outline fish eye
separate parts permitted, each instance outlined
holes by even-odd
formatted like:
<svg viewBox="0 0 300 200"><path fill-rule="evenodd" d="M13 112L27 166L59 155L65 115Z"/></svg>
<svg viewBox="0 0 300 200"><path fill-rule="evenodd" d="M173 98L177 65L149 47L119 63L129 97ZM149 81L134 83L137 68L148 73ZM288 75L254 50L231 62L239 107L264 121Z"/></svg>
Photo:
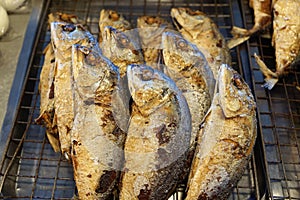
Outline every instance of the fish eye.
<svg viewBox="0 0 300 200"><path fill-rule="evenodd" d="M89 48L84 46L80 46L79 49L80 51L86 55L88 55L90 53L90 49Z"/></svg>
<svg viewBox="0 0 300 200"><path fill-rule="evenodd" d="M95 54L93 52L89 52L91 53L87 54L85 59L87 64L92 65L90 66L94 66L98 63L96 62L99 62L99 58L98 60L96 55L95 57Z"/></svg>
<svg viewBox="0 0 300 200"><path fill-rule="evenodd" d="M71 32L75 30L76 28L77 27L73 24L66 24L68 25L63 25L62 27L63 31L66 31Z"/></svg>
<svg viewBox="0 0 300 200"><path fill-rule="evenodd" d="M117 33L116 35L117 41L121 48L122 47L124 48L128 46L130 42L128 38L122 33Z"/></svg>
<svg viewBox="0 0 300 200"><path fill-rule="evenodd" d="M186 48L187 46L187 44L185 40L181 39L177 41L177 47L180 48Z"/></svg>
<svg viewBox="0 0 300 200"><path fill-rule="evenodd" d="M238 88L238 89L242 89L243 87L242 88L243 84L243 81L240 75L236 73L234 75L233 73L233 78L232 78L234 86Z"/></svg>
<svg viewBox="0 0 300 200"><path fill-rule="evenodd" d="M144 81L148 81L152 79L154 72L154 70L150 68L146 68L148 69L144 69L142 70L141 79Z"/></svg>

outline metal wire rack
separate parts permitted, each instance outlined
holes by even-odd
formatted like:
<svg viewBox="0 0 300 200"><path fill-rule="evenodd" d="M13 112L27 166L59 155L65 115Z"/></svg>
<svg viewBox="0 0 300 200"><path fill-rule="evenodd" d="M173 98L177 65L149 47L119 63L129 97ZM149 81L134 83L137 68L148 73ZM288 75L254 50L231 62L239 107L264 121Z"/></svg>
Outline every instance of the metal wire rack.
<svg viewBox="0 0 300 200"><path fill-rule="evenodd" d="M39 30L35 38L35 42L25 78L18 105L16 109L16 116L12 119L12 128L2 134L7 135L6 141L1 143L6 145L0 157L0 191L3 199L72 199L76 191L71 164L60 154L53 151L45 135L45 128L36 124L35 120L39 114L39 95L38 90L39 76L44 60L43 50L50 41L50 35L47 25L47 14L56 11L75 14L86 23L93 35L97 38L98 30L99 11L103 8L116 10L124 15L134 26L139 15L159 15L169 20L170 8L182 6L204 11L217 23L220 30L226 39L231 37L230 32L232 25L243 26L249 28L253 25L253 15L247 4L246 0L200 0L143 0L139 1L125 0L44 0L42 9L44 13L40 20ZM257 101L258 121L258 138L251 161L238 185L233 191L229 199L300 199L300 151L299 147L300 99L300 92L295 87L298 83L299 72L292 72L288 78L283 80L271 91L267 91L262 87L263 77L258 68L252 55L256 52L260 54L268 66L274 65L274 51L270 45L270 40L258 36L252 38L247 42L232 50L232 66L242 74L252 89ZM179 199L178 194L184 190L179 187L177 192L173 195L172 199Z"/></svg>

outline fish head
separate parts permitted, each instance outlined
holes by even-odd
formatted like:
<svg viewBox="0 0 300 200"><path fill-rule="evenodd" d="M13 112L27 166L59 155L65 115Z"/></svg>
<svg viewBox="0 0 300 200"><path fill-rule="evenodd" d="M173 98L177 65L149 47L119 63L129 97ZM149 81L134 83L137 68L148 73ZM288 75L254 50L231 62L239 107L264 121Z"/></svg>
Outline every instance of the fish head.
<svg viewBox="0 0 300 200"><path fill-rule="evenodd" d="M117 67L108 59L101 54L97 49L87 46L77 45L73 45L72 50L72 63L73 71L74 87L78 90L82 97L90 98L94 98L100 90L104 92L112 92L114 87L118 84L119 78L119 72Z"/></svg>
<svg viewBox="0 0 300 200"><path fill-rule="evenodd" d="M116 61L124 63L139 63L143 62L143 56L138 42L134 39L135 33L132 31L124 32L110 26L106 26L102 35L103 39L102 44L102 48L103 54L114 62Z"/></svg>
<svg viewBox="0 0 300 200"><path fill-rule="evenodd" d="M48 22L50 23L56 21L60 21L68 23L74 23L72 24L80 23L80 22L77 16L72 14L68 14L59 12L54 12L56 13L50 13L48 16Z"/></svg>
<svg viewBox="0 0 300 200"><path fill-rule="evenodd" d="M171 16L174 23L178 30L186 29L189 30L193 30L201 27L205 22L205 15L203 12L196 10L198 11L194 11L188 8L180 7L178 8L172 8L171 11Z"/></svg>
<svg viewBox="0 0 300 200"><path fill-rule="evenodd" d="M239 116L250 116L255 111L256 105L254 98L248 85L243 79L239 73L227 65L223 63L220 67L218 81L218 90L220 99L219 102L222 108L224 114L227 118Z"/></svg>
<svg viewBox="0 0 300 200"><path fill-rule="evenodd" d="M205 58L203 54L198 49L196 46L185 39L177 32L173 31L168 31L163 33L162 38L162 43L164 60L168 67L169 68L178 72L185 70L186 70L186 68L192 65L194 66L196 65L200 66L207 65L207 63Z"/></svg>
<svg viewBox="0 0 300 200"><path fill-rule="evenodd" d="M160 72L146 65L132 64L127 67L128 85L132 98L134 102L137 106L142 114L147 115L151 114L154 111L170 99L170 97L173 93L168 85L172 81L167 76Z"/></svg>
<svg viewBox="0 0 300 200"><path fill-rule="evenodd" d="M171 31L167 31L162 34L163 52L163 58L166 65L167 65L166 70L171 77L175 76L171 74L176 74L190 78L195 76L199 77L199 75L204 79L209 90L210 95L212 98L215 88L215 81L213 73L211 69L208 64L204 55L196 46L185 39L177 32Z"/></svg>
<svg viewBox="0 0 300 200"><path fill-rule="evenodd" d="M77 24L62 22L52 22L50 26L51 28L51 36L52 42L54 49L58 48L58 47L62 50L68 49L72 47L73 44L83 44L85 43L96 44L96 40L94 38L81 24Z"/></svg>
<svg viewBox="0 0 300 200"><path fill-rule="evenodd" d="M122 15L117 12L113 10L106 9L102 9L100 13L100 17L99 24L100 31L102 34L106 26L111 26L119 30L126 31L124 30L129 30L131 29L131 25L130 22L125 19Z"/></svg>

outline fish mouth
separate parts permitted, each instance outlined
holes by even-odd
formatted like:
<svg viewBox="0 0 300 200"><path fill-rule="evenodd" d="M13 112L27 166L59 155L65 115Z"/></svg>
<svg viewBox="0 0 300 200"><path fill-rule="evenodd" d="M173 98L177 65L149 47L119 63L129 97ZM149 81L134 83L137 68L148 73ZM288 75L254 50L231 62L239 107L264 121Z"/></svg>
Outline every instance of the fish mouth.
<svg viewBox="0 0 300 200"><path fill-rule="evenodd" d="M183 29L183 27L178 21L175 17L172 17L172 19L173 23L178 30L179 30Z"/></svg>

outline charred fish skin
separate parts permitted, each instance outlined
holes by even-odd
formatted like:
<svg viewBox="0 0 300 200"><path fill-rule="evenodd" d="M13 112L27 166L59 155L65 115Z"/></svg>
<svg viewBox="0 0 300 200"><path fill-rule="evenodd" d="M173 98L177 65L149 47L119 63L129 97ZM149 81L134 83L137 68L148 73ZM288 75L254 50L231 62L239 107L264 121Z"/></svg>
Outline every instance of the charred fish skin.
<svg viewBox="0 0 300 200"><path fill-rule="evenodd" d="M55 57L53 48L50 42L43 52L45 56L44 63L41 71L40 78L39 88L40 96L40 116L36 120L37 123L42 124L46 127L46 134L49 141L52 147L55 152L60 152L60 145L57 127L56 120L54 117L55 113L54 104L55 98L54 93L54 89L55 67L56 67L55 62ZM50 13L48 16L48 21L49 27L52 22L80 23L77 16L64 13L57 12L55 13Z"/></svg>
<svg viewBox="0 0 300 200"><path fill-rule="evenodd" d="M270 90L274 87L280 77L288 73L291 68L300 57L300 20L299 15L295 14L300 12L300 0L286 0L288 1L281 0L273 1L273 28L272 45L275 49L276 65L276 72L271 71L257 55L255 55L256 60L261 70L265 77L265 82L264 87Z"/></svg>
<svg viewBox="0 0 300 200"><path fill-rule="evenodd" d="M73 112L74 100L72 92L72 85L71 74L72 66L71 62L72 58L72 45L77 44L83 44L95 46L97 49L97 43L93 36L79 24L74 25L69 23L59 22L51 22L51 38L52 46L54 50L55 58L55 64L56 70L54 81L55 100L54 104L55 114L54 118L56 119L57 126L59 134L59 139L61 147L61 151L69 160L70 154L71 144L70 135L70 131L72 127L74 116Z"/></svg>
<svg viewBox="0 0 300 200"><path fill-rule="evenodd" d="M231 32L234 37L229 41L228 40L228 45L230 49L236 46L249 39L249 37L259 31L266 29L272 22L272 4L271 0L251 0L249 1L249 5L252 9L253 7L254 15L254 24L252 28L248 30L234 26L233 27Z"/></svg>
<svg viewBox="0 0 300 200"><path fill-rule="evenodd" d="M161 45L162 37L162 33L168 30L169 30L173 29L172 24L163 18L158 16L142 16L137 19L137 26L141 43L141 45L143 52L144 59L146 64L152 67L160 69L159 68L160 60L160 52L162 48Z"/></svg>
<svg viewBox="0 0 300 200"><path fill-rule="evenodd" d="M125 153L125 165L121 178L120 199L165 199L168 197L179 180L186 160L189 147L191 127L191 119L189 109L186 101L179 90L171 79L164 74L146 65L129 65L127 70L129 86L133 100L133 105L132 114L124 149Z"/></svg>
<svg viewBox="0 0 300 200"><path fill-rule="evenodd" d="M125 19L123 15L114 10L107 9L103 9L100 11L99 26L99 44L103 43L102 42L102 35L106 26L110 26L122 31L124 31L132 29L132 27L131 23L127 20Z"/></svg>
<svg viewBox="0 0 300 200"><path fill-rule="evenodd" d="M184 38L196 45L200 51L204 54L206 59L214 74L216 80L218 76L217 74L219 68L221 64L231 64L231 58L230 54L229 49L224 38L218 29L217 25L204 13L198 10L194 11L188 8L181 7L177 8L171 8L171 16L175 25Z"/></svg>
<svg viewBox="0 0 300 200"><path fill-rule="evenodd" d="M74 98L75 96L74 111L75 118L71 133L72 149L71 153L74 171L74 176L80 199L109 199L115 191L119 180L119 175L123 166L124 158L124 152L123 150L126 134L118 127L113 115L114 94L118 89L119 73L118 68L114 65L97 50L85 46L73 45L73 56L72 61L74 69Z"/></svg>
<svg viewBox="0 0 300 200"><path fill-rule="evenodd" d="M200 125L211 104L211 100L214 94L215 86L215 82L213 74L204 56L197 48L197 47L186 40L179 34L172 32L168 31L163 33L162 39L163 47L163 56L166 67L166 74L174 80L177 86L182 92L187 101L190 109L192 120L191 147L191 149L194 149L196 138L198 134Z"/></svg>
<svg viewBox="0 0 300 200"><path fill-rule="evenodd" d="M51 146L55 152L60 152L60 146L59 137L56 124L54 117L55 110L54 109L54 100L55 102L54 93L54 88L55 66L55 58L53 48L49 44L45 50L45 58L41 72L40 77L39 89L40 97L40 114L36 121L39 124L43 124L46 128L46 134Z"/></svg>
<svg viewBox="0 0 300 200"><path fill-rule="evenodd" d="M192 199L227 199L232 189L237 183L243 174L245 168L249 161L256 138L256 114L255 110L256 106L253 96L248 86L236 71L226 65L221 65L217 87L218 90L214 97L210 110L202 126L198 139L198 143L191 169L187 186L187 200Z"/></svg>

